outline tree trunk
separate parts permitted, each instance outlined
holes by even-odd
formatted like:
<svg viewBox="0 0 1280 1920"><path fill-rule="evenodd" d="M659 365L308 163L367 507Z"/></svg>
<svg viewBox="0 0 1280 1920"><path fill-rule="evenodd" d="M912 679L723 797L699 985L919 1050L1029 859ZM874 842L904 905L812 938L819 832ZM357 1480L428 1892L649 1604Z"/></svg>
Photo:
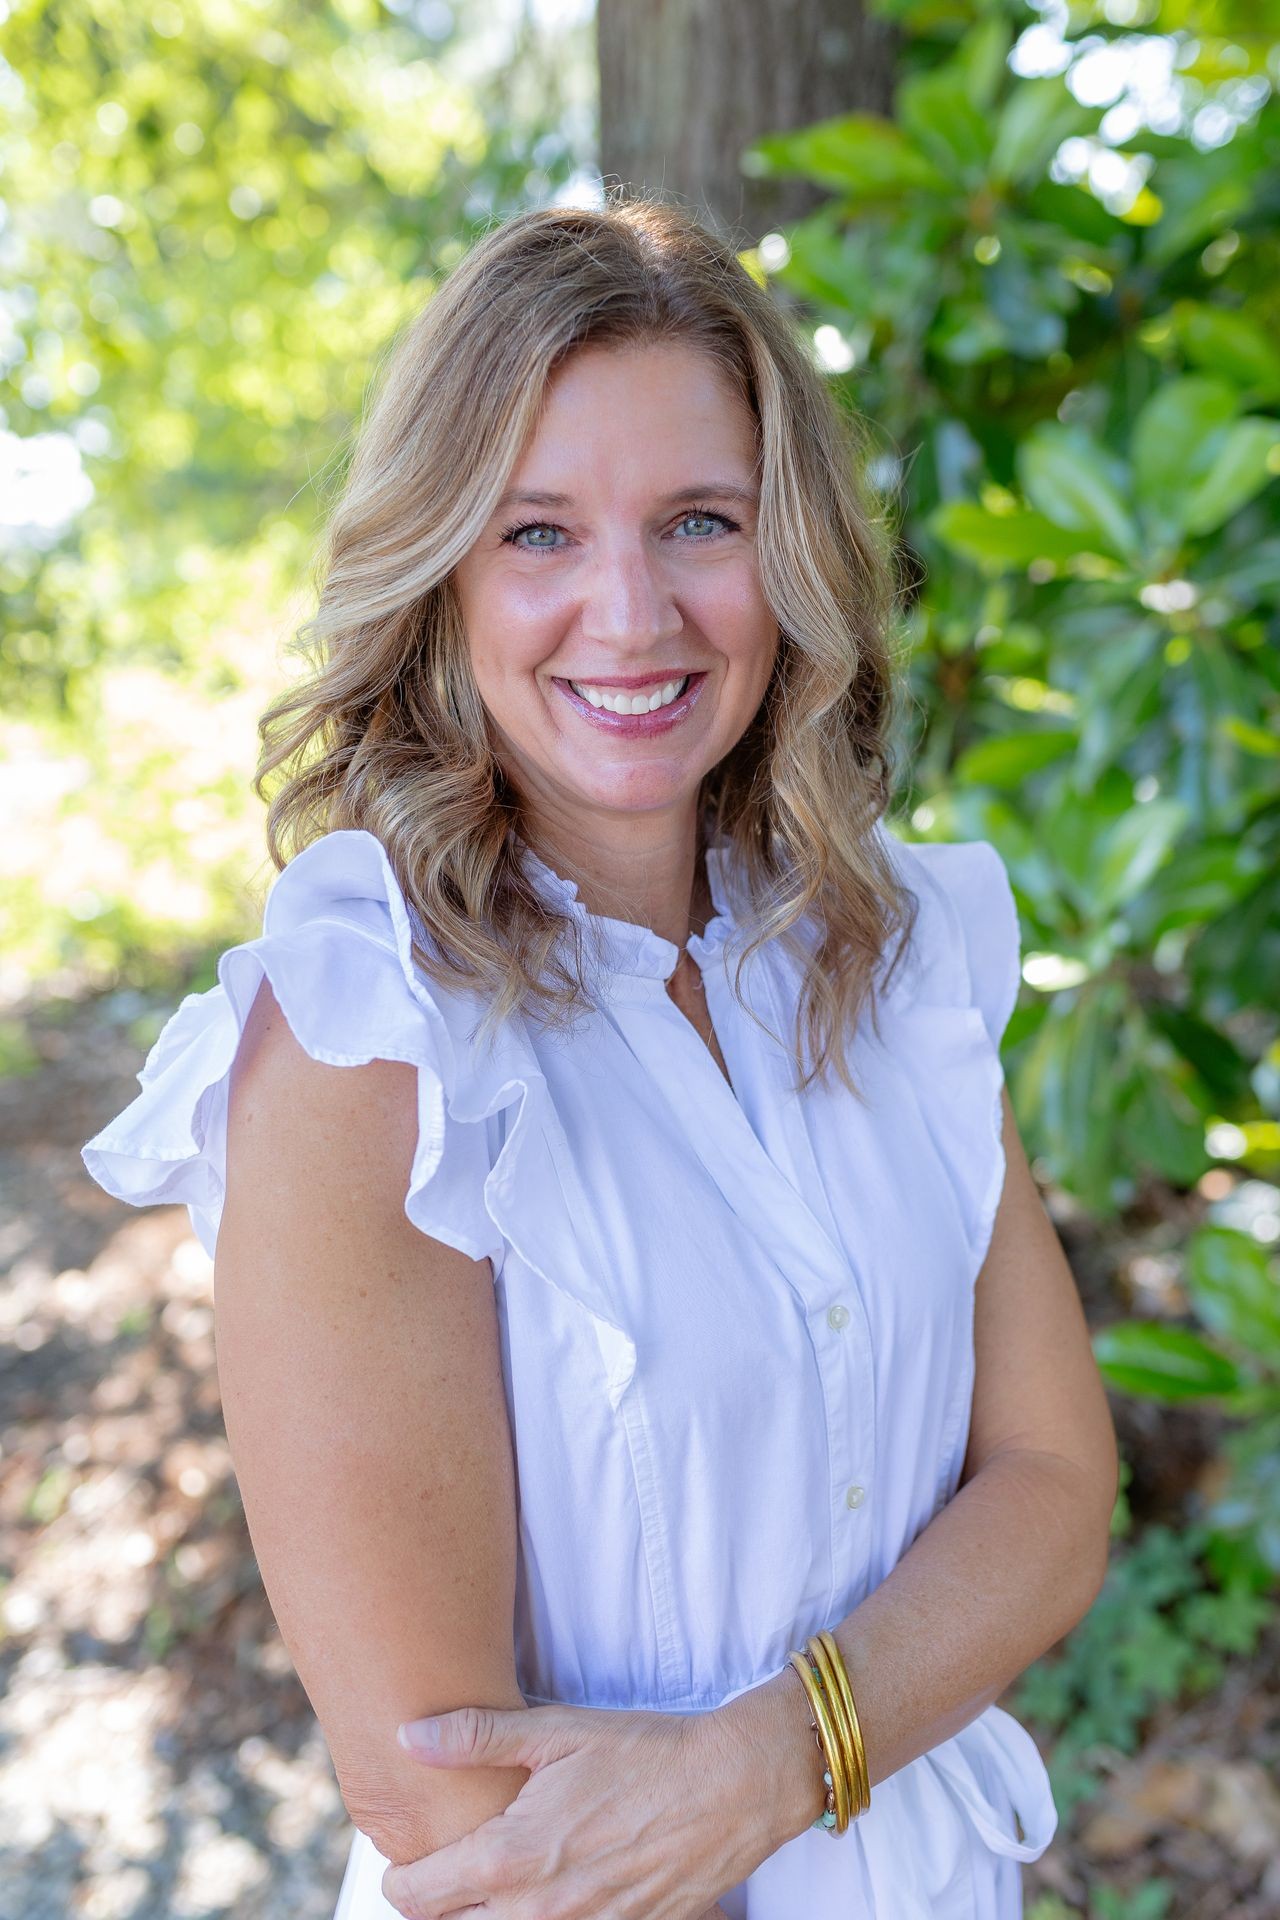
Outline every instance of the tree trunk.
<svg viewBox="0 0 1280 1920"><path fill-rule="evenodd" d="M859 0L598 0L597 33L601 105L601 169L606 183L681 198L710 225L742 247L811 211L826 195L806 181L753 179L740 172L741 150L764 133L786 131L851 110L887 113L892 91L894 38L887 22L865 14Z"/></svg>

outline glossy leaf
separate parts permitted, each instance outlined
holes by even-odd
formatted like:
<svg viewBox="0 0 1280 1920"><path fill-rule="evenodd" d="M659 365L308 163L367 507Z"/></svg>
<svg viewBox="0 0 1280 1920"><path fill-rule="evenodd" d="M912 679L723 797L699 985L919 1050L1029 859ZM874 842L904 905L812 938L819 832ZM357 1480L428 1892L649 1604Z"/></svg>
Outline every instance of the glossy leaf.
<svg viewBox="0 0 1280 1920"><path fill-rule="evenodd" d="M1212 1224L1198 1228L1187 1243L1184 1281L1198 1314L1208 1327L1240 1344L1280 1379L1280 1260L1246 1233Z"/></svg>
<svg viewBox="0 0 1280 1920"><path fill-rule="evenodd" d="M975 502L951 501L938 509L930 523L935 534L956 552L996 570L1026 566L1037 559L1063 560L1090 548L1089 537L1059 527L1042 514L1022 509L1006 514L993 514Z"/></svg>
<svg viewBox="0 0 1280 1920"><path fill-rule="evenodd" d="M1156 800L1132 808L1101 835L1096 846L1092 877L1094 907L1100 916L1121 908L1139 894L1166 859L1186 825L1190 810L1179 800Z"/></svg>
<svg viewBox="0 0 1280 1920"><path fill-rule="evenodd" d="M1094 1354L1105 1380L1126 1392L1171 1403L1233 1395L1242 1388L1244 1381L1234 1363L1192 1330L1151 1320L1129 1320L1103 1327L1091 1336Z"/></svg>
<svg viewBox="0 0 1280 1920"><path fill-rule="evenodd" d="M1256 399L1280 396L1280 348L1271 332L1245 312L1191 301L1180 303L1174 310L1174 323L1182 348L1193 363L1243 389L1252 390Z"/></svg>
<svg viewBox="0 0 1280 1920"><path fill-rule="evenodd" d="M997 122L990 172L994 181L1021 184L1037 178L1047 169L1050 160L1065 139L1093 131L1101 117L1097 110L1080 105L1060 75L1027 80L1010 93Z"/></svg>
<svg viewBox="0 0 1280 1920"><path fill-rule="evenodd" d="M1134 483L1140 502L1180 530L1184 507L1208 475L1225 438L1225 429L1240 411L1237 390L1225 381L1190 375L1159 386L1137 416L1131 444Z"/></svg>
<svg viewBox="0 0 1280 1920"><path fill-rule="evenodd" d="M992 150L991 123L969 95L964 75L951 68L914 75L899 86L896 98L897 120L914 146L942 170L962 180L973 181L981 178Z"/></svg>
<svg viewBox="0 0 1280 1920"><path fill-rule="evenodd" d="M1211 1097L1223 1107L1231 1107L1248 1100L1250 1093L1249 1063L1230 1037L1191 1010L1153 999L1145 1008L1147 1021L1153 1030L1164 1037L1195 1072Z"/></svg>
<svg viewBox="0 0 1280 1920"><path fill-rule="evenodd" d="M1189 1189L1213 1163L1205 1145L1205 1116L1194 1107L1185 1089L1173 1075L1145 1060L1137 1065L1135 1085L1124 1107L1126 1131L1142 1142L1143 1163L1173 1185Z"/></svg>
<svg viewBox="0 0 1280 1920"><path fill-rule="evenodd" d="M1280 422L1249 417L1237 422L1226 431L1207 472L1181 507L1182 523L1190 534L1204 535L1218 528L1280 474Z"/></svg>
<svg viewBox="0 0 1280 1920"><path fill-rule="evenodd" d="M1007 62L1014 36L1008 19L993 11L978 19L962 41L948 69L961 77L968 98L975 108L987 112L993 107L1008 76Z"/></svg>
<svg viewBox="0 0 1280 1920"><path fill-rule="evenodd" d="M802 176L859 199L895 198L919 188L948 193L952 183L892 122L868 114L840 115L792 133L764 136L747 150L758 172Z"/></svg>
<svg viewBox="0 0 1280 1920"><path fill-rule="evenodd" d="M1018 448L1018 471L1022 486L1033 507L1061 528L1086 535L1097 551L1135 560L1139 550L1139 534L1120 484L1120 470L1099 444L1081 429L1048 421L1033 429Z"/></svg>
<svg viewBox="0 0 1280 1920"><path fill-rule="evenodd" d="M1017 788L1044 768L1068 756L1078 743L1074 731L1064 730L1021 732L982 741L961 755L954 770L956 778L967 783L989 785L1002 788Z"/></svg>

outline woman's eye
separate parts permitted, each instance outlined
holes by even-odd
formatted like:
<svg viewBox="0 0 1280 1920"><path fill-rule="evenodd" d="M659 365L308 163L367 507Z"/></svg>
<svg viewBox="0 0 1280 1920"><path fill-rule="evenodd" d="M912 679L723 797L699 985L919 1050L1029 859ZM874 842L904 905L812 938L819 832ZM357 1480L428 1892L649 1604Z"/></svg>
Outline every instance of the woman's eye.
<svg viewBox="0 0 1280 1920"><path fill-rule="evenodd" d="M518 546L520 536L526 533L554 533L560 530L547 523L528 523L508 529L502 536L504 542ZM535 545L528 550L539 551L553 550L549 545Z"/></svg>
<svg viewBox="0 0 1280 1920"><path fill-rule="evenodd" d="M501 536L503 542L521 550L540 552L555 551L554 536L564 530L554 523L525 523L507 529ZM677 526L687 526L690 522L699 523L708 530L694 535L696 541L707 541L719 537L715 528L730 532L737 530L737 523L722 514L700 510L690 510L683 515ZM550 541L522 542L525 534L532 535L548 534L554 537Z"/></svg>

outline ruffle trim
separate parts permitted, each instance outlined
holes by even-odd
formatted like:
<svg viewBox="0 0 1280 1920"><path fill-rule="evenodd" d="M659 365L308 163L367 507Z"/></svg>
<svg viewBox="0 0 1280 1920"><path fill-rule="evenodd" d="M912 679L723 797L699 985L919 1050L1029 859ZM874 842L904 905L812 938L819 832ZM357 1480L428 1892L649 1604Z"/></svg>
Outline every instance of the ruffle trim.
<svg viewBox="0 0 1280 1920"><path fill-rule="evenodd" d="M262 936L226 950L218 962L218 985L179 1003L139 1072L140 1095L80 1150L88 1172L106 1190L131 1204L184 1203L203 1246L213 1254L224 1193L229 1075L258 985L267 977L296 1038L313 1059L342 1067L386 1057L417 1068L419 1132L404 1212L422 1231L500 1269L508 1243L534 1271L606 1324L627 1348L614 1372L620 1386L635 1355L600 1276L606 1270L589 1238L591 1211L522 1018L509 1019L491 1045L472 1044L482 1005L473 993L428 983L413 959L410 913L382 843L366 830L337 830L312 843L276 877L266 904ZM894 862L921 902L914 939L885 998L888 1046L910 1081L960 1198L975 1274L985 1257L1004 1180L999 1044L1018 993L1020 950L1017 911L1004 865L991 843L909 844L886 835ZM491 1162L488 1120L498 1114L501 1144ZM563 1220L589 1223L586 1233L564 1236Z"/></svg>
<svg viewBox="0 0 1280 1920"><path fill-rule="evenodd" d="M277 875L265 905L262 935L223 952L213 989L186 996L165 1025L137 1076L142 1092L80 1149L87 1171L102 1188L131 1205L185 1204L200 1242L213 1257L225 1192L227 1110L230 1074L258 987L266 976L296 1039L312 1059L340 1067L389 1058L417 1068L418 1134L404 1213L420 1230L476 1259L490 1258L496 1279L510 1243L531 1269L612 1329L617 1392L634 1366L634 1350L589 1262L566 1261L563 1240L548 1220L547 1195L563 1192L566 1206L584 1207L545 1080L520 1017L507 1021L490 1047L471 1043L482 1009L476 994L429 984L413 958L410 912L382 843L368 831L343 829L315 840ZM488 1119L501 1114L501 1144L491 1164Z"/></svg>
<svg viewBox="0 0 1280 1920"><path fill-rule="evenodd" d="M885 1042L908 1073L925 1120L953 1176L962 1209L975 1278L987 1255L1005 1176L1002 1099L1005 1076L999 1048L1017 999L1021 970L1021 941L1018 911L1005 864L991 842L907 843L883 832L895 867L919 901L918 918L901 968L883 995L892 1035Z"/></svg>

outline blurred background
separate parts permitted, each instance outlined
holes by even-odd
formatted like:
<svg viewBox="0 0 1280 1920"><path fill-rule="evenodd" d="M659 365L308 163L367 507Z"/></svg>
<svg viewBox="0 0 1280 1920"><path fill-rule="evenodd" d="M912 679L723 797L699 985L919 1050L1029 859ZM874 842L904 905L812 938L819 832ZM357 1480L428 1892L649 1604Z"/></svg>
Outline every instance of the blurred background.
<svg viewBox="0 0 1280 1920"><path fill-rule="evenodd" d="M0 1913L7 1920L330 1917L350 1837L325 1749L262 1595L222 1431L213 1356L211 1270L180 1209L127 1210L84 1177L78 1147L137 1091L131 1077L177 999L212 985L218 952L257 931L270 867L251 779L260 709L299 665L287 642L314 603L314 547L379 355L487 221L530 204L598 202L603 180L674 193L722 228L788 311L832 385L871 421L868 480L897 537L910 675L895 829L907 838L991 838L1007 862L1021 911L1024 981L1003 1057L1026 1143L1083 1296L1124 1456L1108 1583L1088 1618L1005 1696L1045 1752L1062 1818L1051 1850L1024 1871L1029 1920L1259 1920L1280 1914L1280 853L1280 9L1273 0L680 0L485 0L0 0L0 1266Z"/></svg>

